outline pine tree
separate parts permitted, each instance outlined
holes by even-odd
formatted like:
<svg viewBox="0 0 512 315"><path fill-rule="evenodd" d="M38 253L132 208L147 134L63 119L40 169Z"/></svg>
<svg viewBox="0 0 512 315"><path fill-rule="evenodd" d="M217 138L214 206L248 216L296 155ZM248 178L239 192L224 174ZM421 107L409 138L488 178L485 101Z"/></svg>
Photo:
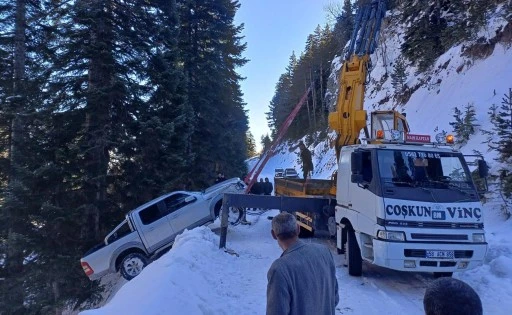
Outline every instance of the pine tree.
<svg viewBox="0 0 512 315"><path fill-rule="evenodd" d="M272 143L272 141L269 135L268 134L261 136L262 153L264 153L271 147Z"/></svg>
<svg viewBox="0 0 512 315"><path fill-rule="evenodd" d="M0 81L0 93L2 100L0 111L0 151L2 167L0 171L0 193L0 255L3 261L0 271L5 278L0 284L0 309L10 314L22 314L31 309L27 297L36 292L27 284L33 265L33 260L26 259L27 253L34 253L33 243L40 237L30 217L37 214L38 205L45 196L34 195L34 171L40 162L37 151L41 134L38 129L43 118L41 108L42 101L40 87L47 76L41 72L41 28L46 22L40 17L45 15L40 1L0 1L0 29L2 40L0 44L0 54L4 58L0 63L0 70L2 74ZM33 20L39 20L36 25Z"/></svg>
<svg viewBox="0 0 512 315"><path fill-rule="evenodd" d="M401 51L409 60L413 60L418 67L418 73L425 71L434 64L435 60L445 51L442 40L442 34L446 26L446 21L443 17L442 9L438 0L432 3L427 1L415 1L412 5L406 6L403 15L403 20L409 20L410 24L405 33L404 41L401 47Z"/></svg>
<svg viewBox="0 0 512 315"><path fill-rule="evenodd" d="M349 0L344 0L342 9L342 13L336 20L333 31L335 39L337 42L337 51L341 52L347 43L351 38L355 22L355 13L354 15L355 5Z"/></svg>
<svg viewBox="0 0 512 315"><path fill-rule="evenodd" d="M247 157L252 157L256 156L257 152L256 147L256 143L253 134L248 130L246 134L246 141L247 153Z"/></svg>
<svg viewBox="0 0 512 315"><path fill-rule="evenodd" d="M512 197L512 171L510 167L512 163L512 87L504 96L496 116L496 127L495 127L497 138L495 142L499 155L498 160L504 165L502 169L500 169L501 174L500 178L505 196L509 198Z"/></svg>
<svg viewBox="0 0 512 315"><path fill-rule="evenodd" d="M456 121L448 123L453 127L453 131L455 134L457 142L458 141L463 141L462 139L462 135L464 131L464 124L461 110L456 107L454 109L454 113L453 118L454 116L455 120Z"/></svg>
<svg viewBox="0 0 512 315"><path fill-rule="evenodd" d="M404 58L399 58L396 62L394 66L393 72L391 75L392 81L392 85L394 88L398 93L402 93L407 85L405 84L408 75L405 63L403 59Z"/></svg>
<svg viewBox="0 0 512 315"><path fill-rule="evenodd" d="M454 115L455 121L449 123L453 128L453 132L455 133L456 143L461 144L466 143L469 139L475 132L476 113L473 104L470 103L464 106L464 113L456 107L454 109Z"/></svg>
<svg viewBox="0 0 512 315"><path fill-rule="evenodd" d="M476 122L476 113L474 105L475 104L469 103L464 107L464 119L463 117L464 132L463 137L467 140L469 140L469 137L475 133L475 127L477 127Z"/></svg>
<svg viewBox="0 0 512 315"><path fill-rule="evenodd" d="M179 43L187 84L187 98L192 107L195 114L195 121L194 132L191 137L191 149L195 157L195 173L194 180L200 186L204 187L210 185L213 181L216 170L221 170L228 176L238 176L246 172L245 160L246 156L245 136L248 128L248 121L240 87L241 76L236 72L236 68L243 65L248 61L241 56L246 46L242 41L240 34L244 25L234 26L234 16L240 5L238 1L223 0L215 1L181 0L177 1L181 20Z"/></svg>
<svg viewBox="0 0 512 315"><path fill-rule="evenodd" d="M180 153L180 147L171 147L168 143L179 144L171 139L179 139L173 131L184 125L188 125L188 121L180 122L179 115L185 116L186 110L183 94L179 95L179 71L173 72L179 61L173 61L171 43L176 34L163 34L162 25L166 25L161 15L164 10L148 2L135 1L113 5L111 0L89 2L75 1L49 11L57 17L50 23L60 28L49 38L47 57L42 59L53 79L47 83L48 94L44 103L52 116L39 129L32 132L40 142L31 146L32 152L38 152L39 165L27 169L33 170L29 188L33 196L47 196L44 201L25 199L27 206L38 211L30 214L32 222L37 222L41 227L36 230L39 240L25 250L36 253L36 258L28 264L24 290L31 295L31 303L26 305L34 312L58 312L64 303L78 303L89 297L96 286L88 281L77 262L88 248L101 240L123 214L141 199L122 198L133 193L125 183L139 185L135 195L150 198L164 189L162 183L171 182L176 175L163 172L172 169L164 166L182 165L170 158L175 149ZM159 177L139 166L145 162L155 162L148 157L154 152L147 149L155 142L165 148L159 158L166 163L161 167ZM141 145L136 147L137 154L125 150L131 141L140 141L146 129L136 125L148 126L154 114L160 118L153 126L156 131L148 146ZM130 182L130 176L136 175L155 176L145 186L138 181ZM132 168L123 162L129 159L137 166Z"/></svg>

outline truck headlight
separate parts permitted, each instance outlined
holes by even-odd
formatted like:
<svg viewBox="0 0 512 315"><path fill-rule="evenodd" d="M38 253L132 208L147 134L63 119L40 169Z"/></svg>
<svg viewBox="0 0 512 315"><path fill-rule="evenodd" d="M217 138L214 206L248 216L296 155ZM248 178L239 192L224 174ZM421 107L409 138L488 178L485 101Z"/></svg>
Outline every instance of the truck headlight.
<svg viewBox="0 0 512 315"><path fill-rule="evenodd" d="M472 238L473 242L478 243L484 243L485 241L485 234L483 233L474 233L472 236Z"/></svg>
<svg viewBox="0 0 512 315"><path fill-rule="evenodd" d="M405 233L403 232L391 231L387 231L379 230L377 234L377 236L378 238L392 241L405 241Z"/></svg>

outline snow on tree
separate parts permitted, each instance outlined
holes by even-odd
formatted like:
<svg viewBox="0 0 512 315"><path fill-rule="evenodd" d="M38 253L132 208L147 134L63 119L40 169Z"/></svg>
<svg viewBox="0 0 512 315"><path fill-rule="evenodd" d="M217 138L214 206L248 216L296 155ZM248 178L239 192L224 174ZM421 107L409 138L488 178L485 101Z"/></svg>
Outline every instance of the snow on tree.
<svg viewBox="0 0 512 315"><path fill-rule="evenodd" d="M403 58L399 58L395 64L393 68L393 73L391 74L392 84L393 88L399 93L403 92L406 86L405 82L406 82L408 74L406 70L406 66L404 61Z"/></svg>
<svg viewBox="0 0 512 315"><path fill-rule="evenodd" d="M456 138L456 143L461 144L466 143L469 139L471 135L475 133L476 121L476 114L474 104L468 103L464 108L464 112L463 112L455 106L454 111L454 115L455 121L449 123L453 128Z"/></svg>

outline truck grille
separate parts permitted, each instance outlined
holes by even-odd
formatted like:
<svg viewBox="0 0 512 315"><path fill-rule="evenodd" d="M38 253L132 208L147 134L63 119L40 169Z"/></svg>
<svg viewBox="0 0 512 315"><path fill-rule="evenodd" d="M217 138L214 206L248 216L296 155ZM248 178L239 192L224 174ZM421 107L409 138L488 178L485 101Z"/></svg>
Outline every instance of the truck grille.
<svg viewBox="0 0 512 315"><path fill-rule="evenodd" d="M420 261L419 265L423 267L438 267L438 262L436 261ZM439 267L454 267L456 264L456 262L452 261L440 261L439 263Z"/></svg>
<svg viewBox="0 0 512 315"><path fill-rule="evenodd" d="M422 258L426 258L426 250L414 249L405 249L404 252L404 256L407 257ZM473 250L455 250L454 253L454 258L460 258L458 259L465 258L472 258L473 254Z"/></svg>
<svg viewBox="0 0 512 315"><path fill-rule="evenodd" d="M389 220L385 220L381 218L377 218L377 224L382 226L397 227L408 227L425 228L460 229L484 229L484 223L467 223L445 222L435 222L411 221Z"/></svg>
<svg viewBox="0 0 512 315"><path fill-rule="evenodd" d="M412 233L411 235L412 239L425 240L468 240L468 235L464 234L428 234L416 233Z"/></svg>

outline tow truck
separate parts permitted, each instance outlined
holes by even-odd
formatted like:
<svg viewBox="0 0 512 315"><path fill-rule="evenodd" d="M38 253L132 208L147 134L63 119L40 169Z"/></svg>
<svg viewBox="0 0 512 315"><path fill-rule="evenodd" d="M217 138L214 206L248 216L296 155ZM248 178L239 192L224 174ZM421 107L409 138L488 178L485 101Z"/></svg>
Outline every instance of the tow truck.
<svg viewBox="0 0 512 315"><path fill-rule="evenodd" d="M302 231L314 234L323 230L336 237L336 247L339 254L344 254L349 275L361 276L363 261L380 266L400 271L432 272L437 276L450 276L455 271L464 271L482 264L487 248L485 237L482 208L473 176L462 153L453 147L453 136L438 134L433 141L430 135L411 134L405 115L393 110L371 112L370 117L370 128L367 127L368 113L363 109L366 83L381 24L386 10L384 0L374 0L359 7L352 38L339 75L339 95L328 117L329 127L337 133L334 143L338 168L330 179L276 179L275 184L276 197L266 196L224 195L224 204L230 206L253 206L278 209L295 212ZM473 163L478 178L486 179L488 168L482 156L475 156ZM225 245L225 234L220 245Z"/></svg>

